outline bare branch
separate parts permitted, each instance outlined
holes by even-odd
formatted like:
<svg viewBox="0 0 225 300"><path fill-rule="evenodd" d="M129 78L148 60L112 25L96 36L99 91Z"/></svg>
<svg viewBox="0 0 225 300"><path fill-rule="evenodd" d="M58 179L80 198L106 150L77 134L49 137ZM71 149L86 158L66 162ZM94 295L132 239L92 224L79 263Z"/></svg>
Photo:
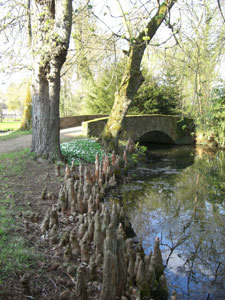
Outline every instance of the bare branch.
<svg viewBox="0 0 225 300"><path fill-rule="evenodd" d="M28 36L28 46L31 47L32 41L32 33L31 18L31 14L30 10L31 4L31 0L27 0L27 20Z"/></svg>
<svg viewBox="0 0 225 300"><path fill-rule="evenodd" d="M102 24L104 24L107 28L108 29L110 30L113 36L120 38L122 38L128 41L129 43L129 39L123 36L119 35L119 34L114 32L105 22L101 19L93 12L92 13L94 17L95 15L95 18L99 20Z"/></svg>
<svg viewBox="0 0 225 300"><path fill-rule="evenodd" d="M225 22L225 18L222 11L220 0L217 0L218 6L222 17L224 22Z"/></svg>

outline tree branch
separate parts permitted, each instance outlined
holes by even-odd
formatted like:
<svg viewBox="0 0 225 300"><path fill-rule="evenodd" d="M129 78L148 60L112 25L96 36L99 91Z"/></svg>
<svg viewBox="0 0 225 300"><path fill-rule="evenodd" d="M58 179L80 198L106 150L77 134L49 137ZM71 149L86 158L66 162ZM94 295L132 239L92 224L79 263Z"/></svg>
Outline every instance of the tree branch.
<svg viewBox="0 0 225 300"><path fill-rule="evenodd" d="M217 0L218 6L222 17L224 22L225 22L225 18L223 14L220 2L220 0Z"/></svg>
<svg viewBox="0 0 225 300"><path fill-rule="evenodd" d="M155 34L157 30L158 29L165 18L167 13L172 7L176 2L178 0L166 0L160 5L155 15L149 22L146 27L139 35L136 40L136 44L140 45L141 44L143 43L144 39L144 37L148 37L148 39L146 39L146 43L148 44Z"/></svg>
<svg viewBox="0 0 225 300"><path fill-rule="evenodd" d="M27 0L27 20L28 36L28 46L31 47L32 41L32 33L31 18L30 8L31 6L31 0Z"/></svg>

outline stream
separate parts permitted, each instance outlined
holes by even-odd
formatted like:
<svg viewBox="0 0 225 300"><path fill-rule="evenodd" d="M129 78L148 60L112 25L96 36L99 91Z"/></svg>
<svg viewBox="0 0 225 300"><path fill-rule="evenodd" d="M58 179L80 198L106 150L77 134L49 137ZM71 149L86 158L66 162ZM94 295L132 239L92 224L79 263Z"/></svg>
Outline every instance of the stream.
<svg viewBox="0 0 225 300"><path fill-rule="evenodd" d="M159 236L161 240L161 248L170 295L174 289L177 293L177 299L200 300L225 299L225 152L208 150L204 148L189 146L172 147L168 146L159 146L150 148L147 154L148 159L132 171L130 182L122 187L121 195L124 206L137 236L141 238L146 255L152 250L155 237Z"/></svg>

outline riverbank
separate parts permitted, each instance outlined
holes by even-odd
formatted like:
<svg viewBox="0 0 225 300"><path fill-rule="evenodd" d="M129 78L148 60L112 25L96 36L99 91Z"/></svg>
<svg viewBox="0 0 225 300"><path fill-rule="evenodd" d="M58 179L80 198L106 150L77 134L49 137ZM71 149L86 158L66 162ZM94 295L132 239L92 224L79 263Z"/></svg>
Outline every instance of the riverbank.
<svg viewBox="0 0 225 300"><path fill-rule="evenodd" d="M26 149L22 151L0 156L1 170L0 192L1 206L1 231L7 244L1 245L1 252L5 257L1 261L0 296L5 299L24 299L25 295L38 299L67 299L74 294L79 293L86 291L88 296L83 299L99 299L102 289L107 296L109 289L113 291L112 298L101 298L115 300L114 293L124 293L123 299L131 299L131 295L135 294L137 298L140 291L149 293L150 284L146 290L146 276L143 278L143 268L154 273L153 269L155 263L162 264L159 252L159 243L156 239L152 265L148 256L144 259L142 246L136 242L132 248L133 239L124 239L128 221L125 217L122 209L117 202L104 203L105 188L116 185L115 178L111 172L108 159L102 165L103 169L96 163L99 167L92 173L94 166L89 164L88 172L74 166L70 171L62 169L59 177L59 171L55 166L44 161L33 160ZM162 270L154 275L151 285L156 291L160 286L160 291L166 289ZM119 292L116 283L109 279L113 267L114 265L113 278L117 278L117 282L123 282ZM76 186L76 195L82 195L74 204L72 186ZM14 241L19 239L22 243L18 244ZM116 264L120 269L123 265L123 270L117 269ZM117 156L113 161L116 165ZM88 240L91 234L93 240ZM108 286L107 281L114 286ZM97 169L99 176L97 182ZM125 243L127 249L125 254ZM63 185L65 190L61 190ZM127 286L124 282L128 282Z"/></svg>

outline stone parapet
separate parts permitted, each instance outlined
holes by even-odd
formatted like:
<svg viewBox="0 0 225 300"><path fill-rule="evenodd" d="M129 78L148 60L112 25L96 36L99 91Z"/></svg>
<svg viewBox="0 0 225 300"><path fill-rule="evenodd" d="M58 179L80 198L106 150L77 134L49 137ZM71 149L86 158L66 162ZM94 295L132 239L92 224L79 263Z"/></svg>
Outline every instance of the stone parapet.
<svg viewBox="0 0 225 300"><path fill-rule="evenodd" d="M91 120L98 118L105 117L107 117L107 115L77 115L79 116L74 116L64 117L60 118L60 129L63 129L73 127L81 126L82 122L88 121Z"/></svg>

